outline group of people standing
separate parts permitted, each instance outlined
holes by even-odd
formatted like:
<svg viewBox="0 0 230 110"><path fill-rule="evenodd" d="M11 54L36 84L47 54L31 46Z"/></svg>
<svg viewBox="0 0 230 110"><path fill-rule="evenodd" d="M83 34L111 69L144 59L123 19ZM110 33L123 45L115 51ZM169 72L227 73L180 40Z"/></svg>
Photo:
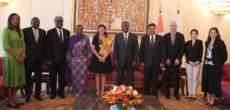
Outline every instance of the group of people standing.
<svg viewBox="0 0 230 110"><path fill-rule="evenodd" d="M19 87L24 86L26 91L26 102L30 102L30 97L32 93L30 85L32 72L35 72L35 98L41 102L42 98L40 95L41 91L42 65L45 61L49 66L49 74L51 93L50 98L54 99L57 95L61 98L65 98L64 92L65 84L68 83L72 83L72 96L76 97L84 94L87 75L87 70L95 73L96 85L97 90L96 95L103 95L106 81L106 73L112 73L113 69L111 61L114 60L117 70L117 85L124 84L124 72L127 71L127 86L134 86L134 66L137 65L138 57L139 56L140 65L144 67L144 78L143 93L146 95L150 95L158 96L158 76L162 67L165 67L165 84L166 92L165 96L168 100L170 97L170 80L173 75L174 87L174 95L177 100L180 100L179 93L180 66L182 63L182 58L185 52L186 60L186 69L188 84L189 99L196 99L196 94L199 75L202 61L203 47L202 41L197 38L198 34L198 30L192 29L190 33L192 39L186 42L185 42L183 33L177 32L177 24L173 20L170 24L170 32L162 36L156 34L157 26L152 23L147 26L148 34L141 38L140 49L139 49L137 36L129 31L129 24L127 21L123 21L121 25L122 32L115 35L115 38L108 35L106 31L106 26L102 24L98 26L97 34L93 37L92 46L90 43L89 37L83 34L83 25L76 25L75 34L70 37L70 31L63 28L63 19L60 15L54 18L55 28L48 30L47 32L39 27L41 21L36 17L32 18L31 23L31 27L23 29L20 28L20 18L18 14L12 13L8 19L8 27L3 30L2 35L2 44L5 51L4 55L3 66L4 86L7 87L7 94L9 99L7 107L18 108L25 103L16 101L16 92ZM205 43L205 53L202 78L202 91L208 93L208 99L206 103L212 107L215 102L215 96L220 94L221 67L227 59L227 54L226 47L223 40L221 40L219 32L217 28L213 27L209 31L208 39ZM113 51L114 59L111 59L110 53L113 46ZM152 91L150 94L150 84L152 80ZM57 75L58 77L58 89L57 86Z"/></svg>

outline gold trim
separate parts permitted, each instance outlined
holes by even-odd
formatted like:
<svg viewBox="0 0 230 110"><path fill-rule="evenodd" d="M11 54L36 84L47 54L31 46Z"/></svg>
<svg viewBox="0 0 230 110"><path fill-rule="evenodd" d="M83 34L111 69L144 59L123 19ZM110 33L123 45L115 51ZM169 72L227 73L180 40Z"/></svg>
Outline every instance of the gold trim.
<svg viewBox="0 0 230 110"><path fill-rule="evenodd" d="M72 0L72 9L71 22L71 35L75 34L74 33L74 27L73 29L74 21L74 17L75 19L74 15L75 11L74 10L75 5L74 7L75 3L75 0Z"/></svg>

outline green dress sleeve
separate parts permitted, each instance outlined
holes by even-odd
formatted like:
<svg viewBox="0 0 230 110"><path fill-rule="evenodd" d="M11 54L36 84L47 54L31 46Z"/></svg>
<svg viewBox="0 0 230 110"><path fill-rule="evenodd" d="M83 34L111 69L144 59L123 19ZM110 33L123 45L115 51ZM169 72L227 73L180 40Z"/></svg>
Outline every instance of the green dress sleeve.
<svg viewBox="0 0 230 110"><path fill-rule="evenodd" d="M5 28L2 33L2 45L4 50L6 50L10 48L9 41L9 35L10 35L8 30L9 29Z"/></svg>

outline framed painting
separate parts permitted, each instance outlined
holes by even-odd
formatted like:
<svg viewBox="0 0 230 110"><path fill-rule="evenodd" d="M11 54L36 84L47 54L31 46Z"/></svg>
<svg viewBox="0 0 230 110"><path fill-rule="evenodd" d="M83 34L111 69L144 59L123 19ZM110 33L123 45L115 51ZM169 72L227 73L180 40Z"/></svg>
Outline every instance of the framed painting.
<svg viewBox="0 0 230 110"><path fill-rule="evenodd" d="M73 24L72 31L75 30L75 25L80 24L84 26L84 32L96 32L97 30L98 25L103 24L107 27L107 32L112 33L116 33L121 32L121 25L122 21L128 21L130 25L129 28L130 31L137 34L145 34L146 32L146 28L148 20L148 4L149 0L74 0L73 13Z"/></svg>

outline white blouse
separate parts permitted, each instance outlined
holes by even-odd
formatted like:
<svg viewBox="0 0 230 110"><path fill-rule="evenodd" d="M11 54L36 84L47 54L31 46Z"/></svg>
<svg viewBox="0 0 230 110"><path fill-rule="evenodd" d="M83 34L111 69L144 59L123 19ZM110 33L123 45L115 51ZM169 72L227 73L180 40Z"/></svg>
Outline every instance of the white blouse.
<svg viewBox="0 0 230 110"><path fill-rule="evenodd" d="M206 59L207 58L212 59L212 52L213 46L209 46L207 49ZM205 64L214 65L213 62L214 61L211 61L205 60Z"/></svg>

